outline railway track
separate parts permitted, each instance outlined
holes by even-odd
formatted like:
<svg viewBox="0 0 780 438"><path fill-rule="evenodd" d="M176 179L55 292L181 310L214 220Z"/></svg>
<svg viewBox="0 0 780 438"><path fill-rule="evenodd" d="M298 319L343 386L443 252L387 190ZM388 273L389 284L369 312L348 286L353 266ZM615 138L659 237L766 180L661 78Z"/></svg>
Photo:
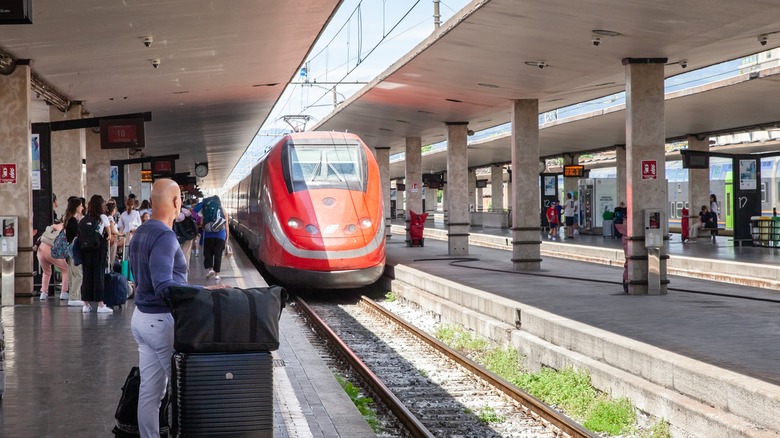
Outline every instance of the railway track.
<svg viewBox="0 0 780 438"><path fill-rule="evenodd" d="M357 305L309 304L298 298L296 307L320 335L327 338L327 344L335 353L343 358L362 379L364 384L398 420L408 435L416 437L462 437L469 436L492 437L596 437L593 433L468 359L397 317L367 298L362 298Z"/></svg>

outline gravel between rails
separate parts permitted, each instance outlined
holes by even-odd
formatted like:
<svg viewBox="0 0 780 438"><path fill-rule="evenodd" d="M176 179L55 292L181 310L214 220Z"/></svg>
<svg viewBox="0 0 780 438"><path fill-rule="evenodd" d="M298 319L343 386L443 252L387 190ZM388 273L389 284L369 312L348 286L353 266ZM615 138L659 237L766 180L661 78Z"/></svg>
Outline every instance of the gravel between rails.
<svg viewBox="0 0 780 438"><path fill-rule="evenodd" d="M437 437L561 437L566 435L516 402L395 325L359 305L309 304L345 342ZM379 436L398 436L394 426L388 422L389 430ZM492 416L500 420L493 422L480 421L480 415L484 418ZM426 321L409 321L416 325ZM420 327L427 331L431 327Z"/></svg>

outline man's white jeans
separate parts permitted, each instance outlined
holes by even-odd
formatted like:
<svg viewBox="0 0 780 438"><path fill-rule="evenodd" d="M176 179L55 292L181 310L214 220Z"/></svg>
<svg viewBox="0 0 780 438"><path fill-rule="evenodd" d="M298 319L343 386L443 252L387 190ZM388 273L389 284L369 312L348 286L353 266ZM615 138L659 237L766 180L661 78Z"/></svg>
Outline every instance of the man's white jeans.
<svg viewBox="0 0 780 438"><path fill-rule="evenodd" d="M159 415L160 403L165 394L167 382L171 374L171 358L173 353L174 335L174 320L170 313L149 314L141 312L136 308L132 316L131 329L138 346L139 354L139 364L141 381L139 393L138 412L138 424L141 438L159 437Z"/></svg>

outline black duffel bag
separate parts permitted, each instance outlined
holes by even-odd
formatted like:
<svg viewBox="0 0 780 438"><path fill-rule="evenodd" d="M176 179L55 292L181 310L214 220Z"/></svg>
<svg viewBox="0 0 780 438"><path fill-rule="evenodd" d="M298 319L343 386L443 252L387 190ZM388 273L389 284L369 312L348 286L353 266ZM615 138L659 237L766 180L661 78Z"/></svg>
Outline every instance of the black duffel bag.
<svg viewBox="0 0 780 438"><path fill-rule="evenodd" d="M230 352L264 352L277 350L279 346L279 337L278 322L287 297L286 290L278 286L245 289L233 288L210 290L193 287L177 287L170 287L170 305L175 322L174 343L175 351L183 353Z"/></svg>

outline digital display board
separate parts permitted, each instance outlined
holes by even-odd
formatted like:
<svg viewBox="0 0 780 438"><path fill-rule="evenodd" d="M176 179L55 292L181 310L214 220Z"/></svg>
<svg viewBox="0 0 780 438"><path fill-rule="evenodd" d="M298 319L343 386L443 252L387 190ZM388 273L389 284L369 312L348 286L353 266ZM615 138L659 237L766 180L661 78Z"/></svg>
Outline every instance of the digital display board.
<svg viewBox="0 0 780 438"><path fill-rule="evenodd" d="M145 148L145 142L144 121L141 117L137 119L100 119L101 148L103 149Z"/></svg>
<svg viewBox="0 0 780 438"><path fill-rule="evenodd" d="M563 170L564 177L584 177L584 165L564 165Z"/></svg>

